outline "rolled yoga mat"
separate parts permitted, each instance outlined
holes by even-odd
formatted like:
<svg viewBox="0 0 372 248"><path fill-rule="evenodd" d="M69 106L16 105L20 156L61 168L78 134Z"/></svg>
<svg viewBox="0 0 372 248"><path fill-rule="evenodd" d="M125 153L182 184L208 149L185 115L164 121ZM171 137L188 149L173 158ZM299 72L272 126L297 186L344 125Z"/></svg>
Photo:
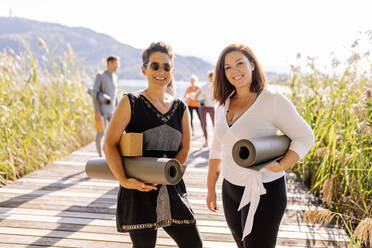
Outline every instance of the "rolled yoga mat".
<svg viewBox="0 0 372 248"><path fill-rule="evenodd" d="M111 97L105 93L103 92L98 92L98 93L97 97L99 102L103 104L107 104L107 105L111 104Z"/></svg>
<svg viewBox="0 0 372 248"><path fill-rule="evenodd" d="M131 178L135 178L141 181L146 183L157 184L167 184L172 185L176 184L181 180L186 168L184 165L180 165L178 161L174 159L166 158L140 157L122 157L122 160L127 177ZM93 178L111 180L117 180L111 171L107 163L106 159L90 159L86 164L86 173L89 177Z"/></svg>
<svg viewBox="0 0 372 248"><path fill-rule="evenodd" d="M105 93L100 91L96 96L94 93L94 92L93 88L88 88L87 93L93 97L91 98L95 98L98 99L99 102L103 104L110 104L111 102L111 97Z"/></svg>
<svg viewBox="0 0 372 248"><path fill-rule="evenodd" d="M274 161L281 159L288 149L291 141L285 134L280 136L272 136L260 138L248 139L242 139L236 142L233 147L232 151L232 155L234 160L239 166L255 170L259 170Z"/></svg>

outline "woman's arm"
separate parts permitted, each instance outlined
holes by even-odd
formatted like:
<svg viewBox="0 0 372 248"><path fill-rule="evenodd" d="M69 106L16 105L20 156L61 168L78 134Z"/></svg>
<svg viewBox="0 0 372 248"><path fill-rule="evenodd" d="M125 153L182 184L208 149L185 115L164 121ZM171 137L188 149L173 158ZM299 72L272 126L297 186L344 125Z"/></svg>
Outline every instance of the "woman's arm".
<svg viewBox="0 0 372 248"><path fill-rule="evenodd" d="M118 149L120 142L121 136L123 132L129 123L131 118L131 109L129 99L126 95L120 102L115 112L106 132L105 143L104 141L103 149L108 164L112 172L119 182L122 187L131 189L135 189L146 192L151 190L156 189L155 185L146 184L133 178L127 178L122 163L121 156Z"/></svg>
<svg viewBox="0 0 372 248"><path fill-rule="evenodd" d="M188 94L188 89L190 88L187 88L184 94L183 99L186 99L186 95Z"/></svg>
<svg viewBox="0 0 372 248"><path fill-rule="evenodd" d="M207 184L208 192L207 198L206 200L207 206L211 211L216 212L218 209L216 191L215 186L216 188L216 183L220 174L221 170L221 159L210 159L209 161L208 174Z"/></svg>
<svg viewBox="0 0 372 248"><path fill-rule="evenodd" d="M220 113L221 109L218 107L216 111L214 123L215 123L213 139L209 155L208 175L207 182L208 193L206 201L208 208L215 213L218 209L216 191L216 183L218 179L221 172L222 145L220 138L222 132L219 128L220 123L222 123L217 120L220 118L224 118L224 113L222 116Z"/></svg>
<svg viewBox="0 0 372 248"><path fill-rule="evenodd" d="M182 134L181 147L177 154L176 153L175 159L177 159L178 160L180 164L184 164L187 160L190 149L190 133L191 133L190 129L189 112L187 108L187 106L183 114L182 121Z"/></svg>
<svg viewBox="0 0 372 248"><path fill-rule="evenodd" d="M196 101L201 93L201 89L199 88L195 96L195 99Z"/></svg>
<svg viewBox="0 0 372 248"><path fill-rule="evenodd" d="M314 134L312 130L302 117L297 111L293 104L289 100L283 96L279 95L275 95L275 98L273 102L274 106L273 118L273 122L275 126L291 139L289 150L285 154L283 158L279 162L275 162L265 167L268 169L275 172L278 172L286 170L292 167L296 162L304 157L312 147L314 143Z"/></svg>
<svg viewBox="0 0 372 248"><path fill-rule="evenodd" d="M266 168L274 172L280 172L289 169L300 159L297 153L289 149L285 154L283 158L278 162L274 162L265 167Z"/></svg>

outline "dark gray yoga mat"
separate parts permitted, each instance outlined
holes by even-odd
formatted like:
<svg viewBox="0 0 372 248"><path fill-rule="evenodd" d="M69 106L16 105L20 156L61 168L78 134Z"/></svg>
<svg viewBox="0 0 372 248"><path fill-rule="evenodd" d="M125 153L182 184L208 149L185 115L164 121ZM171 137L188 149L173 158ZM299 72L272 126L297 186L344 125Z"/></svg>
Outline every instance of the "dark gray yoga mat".
<svg viewBox="0 0 372 248"><path fill-rule="evenodd" d="M178 161L174 159L166 158L140 157L122 157L122 160L127 177L134 178L146 183L157 184L167 184L172 185L177 184L181 180L187 166L180 165ZM93 178L111 180L116 180L115 176L112 173L107 163L106 159L90 159L86 164L86 173L89 177Z"/></svg>
<svg viewBox="0 0 372 248"><path fill-rule="evenodd" d="M233 147L232 151L232 155L234 160L239 166L255 170L259 170L274 161L281 159L288 149L291 141L285 134L280 136L272 136L260 138L249 139L242 139L236 142Z"/></svg>

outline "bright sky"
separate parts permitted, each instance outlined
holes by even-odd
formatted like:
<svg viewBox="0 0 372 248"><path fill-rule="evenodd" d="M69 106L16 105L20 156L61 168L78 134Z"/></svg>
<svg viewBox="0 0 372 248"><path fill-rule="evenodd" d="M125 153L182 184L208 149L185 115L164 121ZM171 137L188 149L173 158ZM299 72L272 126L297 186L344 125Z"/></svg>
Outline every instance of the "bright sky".
<svg viewBox="0 0 372 248"><path fill-rule="evenodd" d="M74 27L79 26L85 27L101 33L106 33L121 42L141 49L147 47L151 42L161 40L165 41L171 45L176 54L197 56L214 63L224 47L231 43L242 43L251 47L265 70L284 71L289 71L290 64L294 63L298 52L305 56L312 56L319 57L320 61L330 60L330 53L334 51L337 57L342 58L349 54L349 49L354 40L361 37L360 33L372 29L372 1L368 0L257 0L189 0L185 1L173 0L108 0L104 1L92 0L87 1L71 0L56 1L46 0L1 0L0 7L0 16L9 16L10 8L13 16L56 23ZM361 43L364 50L370 49L372 42Z"/></svg>

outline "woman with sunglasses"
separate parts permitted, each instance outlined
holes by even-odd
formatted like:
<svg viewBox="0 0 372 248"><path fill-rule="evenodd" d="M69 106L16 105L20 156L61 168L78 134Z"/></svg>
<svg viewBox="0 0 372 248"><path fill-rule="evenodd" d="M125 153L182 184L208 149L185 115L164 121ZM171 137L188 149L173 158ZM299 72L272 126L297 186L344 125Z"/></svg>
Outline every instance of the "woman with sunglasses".
<svg viewBox="0 0 372 248"><path fill-rule="evenodd" d="M215 115L215 132L209 157L208 186L207 207L214 212L218 210L215 186L221 170L223 178L222 191L222 201L226 220L238 248L256 247L265 248L274 248L276 243L280 223L286 208L287 200L285 178L284 171L290 168L300 159L304 157L314 144L314 134L310 127L298 113L292 103L282 95L265 88L266 80L263 70L251 49L243 45L230 45L224 49L220 55L215 68L214 97L219 103ZM280 161L271 163L259 171L241 167L236 164L232 157L232 147L238 140L276 135L279 131L287 135L291 140L289 149Z"/></svg>
<svg viewBox="0 0 372 248"><path fill-rule="evenodd" d="M177 185L161 185L147 184L136 179L127 177L123 168L118 148L122 132L134 132L143 134L143 157L161 157L176 158L181 165L186 162L190 147L190 132L189 115L186 105L181 101L166 93L166 88L173 75L173 60L174 56L171 47L162 41L150 45L142 54L143 65L142 70L148 81L148 88L140 92L126 94L121 101L108 128L104 146L104 150L109 167L120 183L117 204L116 216L117 228L118 232L128 232L135 248L150 248L156 246L157 229L161 227L173 238L179 247L189 248L202 247L202 243L196 225L194 214L186 196L186 188L182 179Z"/></svg>

